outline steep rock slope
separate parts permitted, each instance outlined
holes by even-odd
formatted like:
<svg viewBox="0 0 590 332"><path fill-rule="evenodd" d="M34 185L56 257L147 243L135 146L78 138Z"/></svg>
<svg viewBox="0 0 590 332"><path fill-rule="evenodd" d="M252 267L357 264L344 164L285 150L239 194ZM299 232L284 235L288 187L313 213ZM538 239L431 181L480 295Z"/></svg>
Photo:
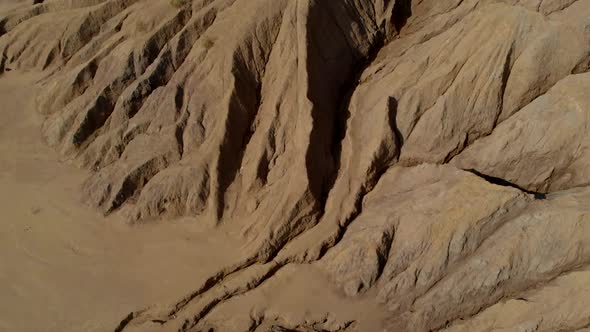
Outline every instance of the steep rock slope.
<svg viewBox="0 0 590 332"><path fill-rule="evenodd" d="M0 70L44 70L46 74L36 105L47 118L41 132L61 156L93 171L82 188L84 200L106 214L121 213L134 223L163 217L192 216L198 222L226 228L249 243L231 265L223 266L177 302L130 313L114 331L288 330L358 330L354 322L330 322L308 318L286 320L286 312L253 315L249 307L242 308L231 328L210 317L220 316L232 300L256 291L285 270L311 266L325 272L350 298L375 297L389 312L383 328L393 331L463 330L467 331L514 330L546 331L579 329L590 324L583 308L570 309L585 296L573 290L589 286L585 274L590 259L587 205L590 201L588 139L590 103L590 0L453 0L449 1L351 0L196 0L177 7L164 0L48 0L32 5L16 1L0 14ZM561 297L556 289L573 295Z"/></svg>

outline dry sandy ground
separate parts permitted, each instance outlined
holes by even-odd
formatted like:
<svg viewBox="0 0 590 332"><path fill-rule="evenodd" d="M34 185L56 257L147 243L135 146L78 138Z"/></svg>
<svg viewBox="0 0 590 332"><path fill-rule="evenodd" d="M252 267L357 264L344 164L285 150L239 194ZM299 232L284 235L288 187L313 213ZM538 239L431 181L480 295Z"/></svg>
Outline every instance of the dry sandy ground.
<svg viewBox="0 0 590 332"><path fill-rule="evenodd" d="M9 72L0 78L0 228L0 331L110 331L131 311L142 309L154 303L165 303L183 296L204 278L231 259L239 248L228 248L229 243L236 244L237 239L229 239L223 229L206 231L198 227L198 221L186 220L129 227L113 216L106 218L80 203L78 192L86 172L69 163L58 161L53 151L44 144L38 132L42 119L33 109L35 89L34 82L41 77L37 74ZM258 291L233 299L221 315L244 304L257 306L263 310L270 307L299 316L329 306L336 316L365 316L353 318L371 329L376 328L379 311L366 302L345 300L311 267L292 273L287 269Z"/></svg>
<svg viewBox="0 0 590 332"><path fill-rule="evenodd" d="M203 237L195 228L183 223L165 226L144 226L133 231L124 226L113 217L106 219L78 203L77 190L86 173L71 165L59 162L41 140L38 127L41 120L32 109L34 75L9 74L0 79L1 122L0 133L0 257L0 331L60 331L83 324L93 327L105 322L109 326L120 319L125 313L148 304L189 288L191 279L208 268L203 263L217 261L214 255L222 253L223 243L215 243L212 236ZM207 251L210 260L199 260L205 253L201 250L195 250L195 244L202 244L213 243L221 250Z"/></svg>
<svg viewBox="0 0 590 332"><path fill-rule="evenodd" d="M9 71L0 88L1 155L3 222L0 320L9 331L112 331L124 316L118 332L225 332L294 330L298 331L379 332L380 308L364 300L380 301L389 311L384 326L391 332L456 331L577 331L590 325L590 203L590 0L337 0L315 1L273 0L193 0L172 7L169 0L45 0L40 4L22 0L0 0L0 72ZM48 75L36 92L31 87L35 75L16 77L14 71L44 70ZM54 161L53 154L87 170L88 174ZM34 95L38 112L47 116L41 127L30 106ZM127 220L143 225L131 229L116 217L123 212ZM115 215L105 220L89 211ZM56 153L43 147L39 134ZM182 216L191 222L168 220Z"/></svg>
<svg viewBox="0 0 590 332"><path fill-rule="evenodd" d="M0 11L7 11L12 10L16 8L28 5L33 1L20 0L16 1L12 0L0 0Z"/></svg>
<svg viewBox="0 0 590 332"><path fill-rule="evenodd" d="M199 231L182 222L174 225L146 226L132 231L113 217L106 219L78 203L77 189L86 173L72 165L59 162L52 151L43 144L39 132L41 118L33 111L34 92L33 85L36 75L11 73L0 78L0 102L1 106L0 141L0 331L63 331L83 325L91 328L104 324L109 327L130 311L170 296L177 296L190 287L191 279L208 268L204 263L217 261L214 256L223 252L223 243L215 243L212 236L203 237ZM201 260L205 253L202 246L212 242L219 250L205 252L211 260ZM202 250L195 250L195 244L200 244Z"/></svg>

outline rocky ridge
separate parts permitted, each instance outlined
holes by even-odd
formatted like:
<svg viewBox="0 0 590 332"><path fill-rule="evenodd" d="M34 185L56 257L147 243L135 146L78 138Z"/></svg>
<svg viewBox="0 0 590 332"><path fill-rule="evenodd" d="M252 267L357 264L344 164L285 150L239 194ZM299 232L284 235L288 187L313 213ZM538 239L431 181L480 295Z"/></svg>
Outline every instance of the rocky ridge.
<svg viewBox="0 0 590 332"><path fill-rule="evenodd" d="M82 188L84 201L106 214L119 213L136 223L188 215L212 227L224 227L247 243L233 265L224 266L176 302L130 313L113 331L283 331L355 331L355 323L326 320L290 321L283 316L255 315L246 307L232 327L214 319L231 300L257 290L283 270L311 265L327 273L348 297L375 297L389 312L384 328L389 331L582 331L590 325L585 289L589 289L590 237L590 139L590 94L590 0L419 0L195 0L177 8L164 0L47 0L37 3L14 0L14 5L0 14L0 70L45 70L37 111L47 116L41 133L61 156L93 171Z"/></svg>

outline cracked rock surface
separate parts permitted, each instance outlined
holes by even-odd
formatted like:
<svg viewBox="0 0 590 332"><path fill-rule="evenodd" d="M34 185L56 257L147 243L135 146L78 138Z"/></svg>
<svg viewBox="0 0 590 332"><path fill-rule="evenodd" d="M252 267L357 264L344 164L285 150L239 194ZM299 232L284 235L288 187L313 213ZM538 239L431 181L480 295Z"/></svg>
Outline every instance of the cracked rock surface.
<svg viewBox="0 0 590 332"><path fill-rule="evenodd" d="M206 277L199 277L183 298L123 314L111 331L412 331L583 331L590 326L590 52L590 0L194 0L175 7L165 0L10 0L0 6L0 73L15 70L44 71L36 101L37 111L45 117L41 135L60 156L92 171L80 189L84 202L106 215L116 214L137 225L188 216L212 229L222 228L239 240L239 254ZM280 293L314 296L305 278L337 288L341 298L317 298L318 305L302 311L291 307ZM374 306L374 316L359 318L353 302ZM292 278L300 290L284 290L282 280Z"/></svg>

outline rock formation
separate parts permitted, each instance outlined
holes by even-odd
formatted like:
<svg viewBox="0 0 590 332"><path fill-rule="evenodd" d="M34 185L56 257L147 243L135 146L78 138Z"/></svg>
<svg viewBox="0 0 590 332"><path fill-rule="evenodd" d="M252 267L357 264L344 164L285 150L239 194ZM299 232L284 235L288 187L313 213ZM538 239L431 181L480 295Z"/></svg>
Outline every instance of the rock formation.
<svg viewBox="0 0 590 332"><path fill-rule="evenodd" d="M289 321L280 315L255 317L244 307L245 322L229 327L210 319L233 298L254 291L282 270L317 266L351 298L372 296L389 311L383 327L388 331L582 331L590 325L590 273L590 0L192 0L172 5L168 0L16 0L0 16L0 70L42 70L46 73L37 102L38 111L47 117L41 133L65 160L71 160L93 171L82 187L84 201L106 214L121 213L132 223L155 222L186 215L213 228L224 227L247 243L234 265L224 266L174 303L134 312L112 327L114 331L356 331L355 322Z"/></svg>

